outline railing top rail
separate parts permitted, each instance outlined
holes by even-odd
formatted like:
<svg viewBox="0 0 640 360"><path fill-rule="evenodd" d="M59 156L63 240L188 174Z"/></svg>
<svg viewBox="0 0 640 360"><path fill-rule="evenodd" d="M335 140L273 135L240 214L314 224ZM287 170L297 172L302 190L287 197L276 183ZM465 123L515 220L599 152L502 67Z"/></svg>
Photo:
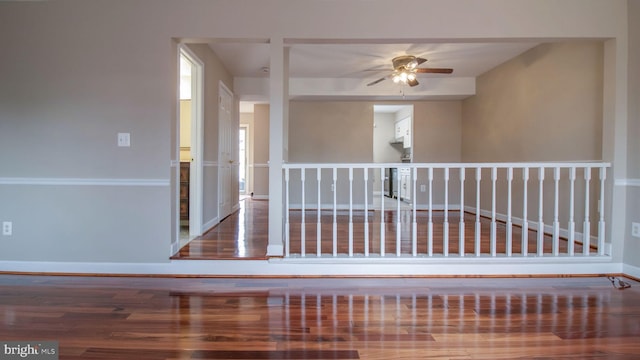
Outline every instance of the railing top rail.
<svg viewBox="0 0 640 360"><path fill-rule="evenodd" d="M606 168L611 167L611 163L599 161L580 161L570 162L501 162L455 163L287 163L283 164L283 169L312 169L323 168L327 169L336 168L345 169L354 168L368 168L372 169L391 168L433 168L437 169L482 168L555 168Z"/></svg>

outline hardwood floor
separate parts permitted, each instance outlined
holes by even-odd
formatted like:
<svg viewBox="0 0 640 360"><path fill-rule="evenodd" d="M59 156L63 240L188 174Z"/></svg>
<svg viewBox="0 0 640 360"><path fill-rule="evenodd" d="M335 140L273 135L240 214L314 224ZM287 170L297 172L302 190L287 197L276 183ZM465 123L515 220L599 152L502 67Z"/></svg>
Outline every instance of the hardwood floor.
<svg viewBox="0 0 640 360"><path fill-rule="evenodd" d="M59 342L60 359L155 359L543 359L639 359L640 352L640 284L631 280L632 288L616 290L606 278L459 279L239 279L95 277L0 275L0 341L54 340Z"/></svg>
<svg viewBox="0 0 640 360"><path fill-rule="evenodd" d="M240 201L240 209L223 220L215 227L203 235L192 240L176 254L171 259L189 260L212 259L266 259L266 253L268 242L268 201L260 200L253 200L249 198Z"/></svg>
<svg viewBox="0 0 640 360"><path fill-rule="evenodd" d="M189 260L212 259L266 259L268 240L268 201L247 199L240 202L241 208L204 235L193 240L181 249L171 259ZM385 221L385 252L393 255L396 251L396 210L386 210L382 219L380 211L369 211L369 252L380 253L380 222ZM323 254L332 254L333 232L332 228L333 218L333 211L321 211L321 250ZM305 245L307 253L314 254L316 250L317 211L305 211ZM411 254L412 246L411 240L412 214L411 210L400 210L401 234L401 250L403 254ZM296 254L301 252L301 211L290 211L291 254ZM434 254L443 254L444 211L433 211ZM459 250L459 211L449 211L449 254L457 254ZM356 211L353 219L354 225L354 253L364 253L364 211ZM418 211L418 253L427 254L427 233L428 211ZM466 213L465 218L465 254L474 254L475 215ZM490 219L481 218L481 252L487 254L491 252L490 235ZM498 222L496 228L496 252L505 253L507 224ZM337 217L339 236L343 239L348 239L348 212L340 210ZM512 226L512 251L516 254L521 252L522 245L521 240L522 227ZM531 228L528 233L528 253L535 254L537 247L537 232ZM552 251L552 238L547 233L544 238L544 252L549 255ZM338 253L348 253L348 241L341 241L338 245ZM566 254L568 243L562 239L559 243L559 251ZM582 252L582 244L576 243L573 250L577 253Z"/></svg>

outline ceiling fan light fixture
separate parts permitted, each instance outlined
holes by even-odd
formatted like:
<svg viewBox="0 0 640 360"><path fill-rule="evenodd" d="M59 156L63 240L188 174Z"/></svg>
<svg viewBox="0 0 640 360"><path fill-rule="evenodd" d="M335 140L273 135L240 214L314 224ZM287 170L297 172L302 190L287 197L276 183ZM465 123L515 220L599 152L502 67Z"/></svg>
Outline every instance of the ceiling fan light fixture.
<svg viewBox="0 0 640 360"><path fill-rule="evenodd" d="M410 81L412 81L416 80L416 74L412 72L407 75L407 79Z"/></svg>
<svg viewBox="0 0 640 360"><path fill-rule="evenodd" d="M392 79L394 83L398 83L402 80L401 79L400 75L396 73L396 74L393 75Z"/></svg>

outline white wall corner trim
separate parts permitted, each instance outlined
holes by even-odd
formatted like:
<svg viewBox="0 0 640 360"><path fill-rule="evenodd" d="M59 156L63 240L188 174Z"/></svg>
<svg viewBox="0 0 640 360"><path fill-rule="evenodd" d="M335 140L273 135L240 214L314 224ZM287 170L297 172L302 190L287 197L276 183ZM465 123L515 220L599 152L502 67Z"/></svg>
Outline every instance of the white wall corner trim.
<svg viewBox="0 0 640 360"><path fill-rule="evenodd" d="M5 177L0 179L0 185L38 185L83 186L170 186L170 179L128 179L100 178L29 178Z"/></svg>

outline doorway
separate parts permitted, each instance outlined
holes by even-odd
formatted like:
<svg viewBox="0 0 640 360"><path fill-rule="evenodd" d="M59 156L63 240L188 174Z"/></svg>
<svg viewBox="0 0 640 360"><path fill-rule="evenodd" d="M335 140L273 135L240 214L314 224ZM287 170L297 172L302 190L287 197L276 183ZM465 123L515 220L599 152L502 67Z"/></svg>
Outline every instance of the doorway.
<svg viewBox="0 0 640 360"><path fill-rule="evenodd" d="M179 124L178 128L179 160L178 213L178 231L179 247L183 246L194 238L202 234L202 158L203 88L203 63L196 55L191 52L187 46L183 45L179 47Z"/></svg>
<svg viewBox="0 0 640 360"><path fill-rule="evenodd" d="M412 148L413 120L413 105L374 105L373 134L373 162L387 164L383 175L378 173L374 174L374 208L379 208L384 204L384 209L395 208L411 208L411 173L407 167L402 167L402 163L411 163L413 158Z"/></svg>

